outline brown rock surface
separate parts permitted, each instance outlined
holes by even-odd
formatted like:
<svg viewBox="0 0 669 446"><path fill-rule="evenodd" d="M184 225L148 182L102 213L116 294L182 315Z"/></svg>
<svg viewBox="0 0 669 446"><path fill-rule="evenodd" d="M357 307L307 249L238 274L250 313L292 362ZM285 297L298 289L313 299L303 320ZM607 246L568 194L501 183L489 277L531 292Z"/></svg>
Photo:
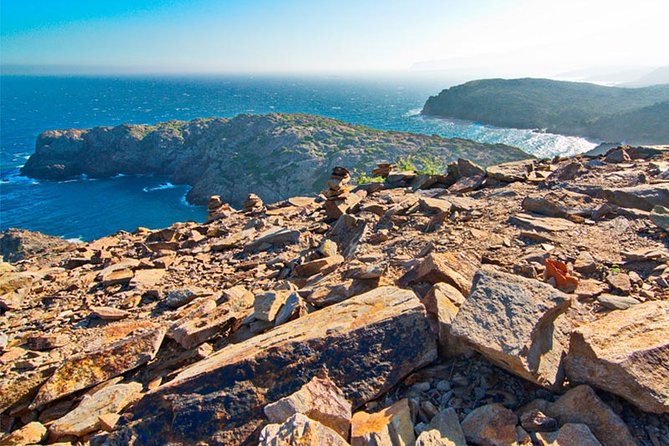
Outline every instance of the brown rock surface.
<svg viewBox="0 0 669 446"><path fill-rule="evenodd" d="M352 414L351 403L346 400L341 390L329 379L315 377L296 392L264 407L264 412L271 423L282 423L295 414L301 413L313 420L317 421L332 429L344 438L348 438Z"/></svg>
<svg viewBox="0 0 669 446"><path fill-rule="evenodd" d="M645 411L660 413L669 412L669 302L649 302L633 306L626 310L612 312L598 320L578 328L572 334L569 353L566 360L567 373L571 381L586 383L622 396Z"/></svg>
<svg viewBox="0 0 669 446"><path fill-rule="evenodd" d="M452 334L499 366L526 379L548 387L559 385L562 381L563 374L561 362L562 355L566 347L556 335L554 323L558 316L566 311L570 304L570 300L568 296L547 284L535 280L497 271L489 267L484 267L475 275L471 293L459 310L451 326Z"/></svg>
<svg viewBox="0 0 669 446"><path fill-rule="evenodd" d="M517 416L510 410L504 407L500 404L489 404L478 408L474 410L466 416L462 423L462 427L467 441L482 446L504 446L516 444L517 432L516 433Z"/></svg>
<svg viewBox="0 0 669 446"><path fill-rule="evenodd" d="M408 402L406 399L402 399L391 406L378 412L371 414L364 412L356 412L351 421L351 446L370 446L377 445L400 446L409 446L415 444L415 435Z"/></svg>
<svg viewBox="0 0 669 446"><path fill-rule="evenodd" d="M30 407L38 408L54 400L105 381L143 364L154 358L163 339L165 328L155 327L151 329L138 330L126 338L118 341L99 350L88 353L84 353L69 359L61 365L47 381L43 384Z"/></svg>
<svg viewBox="0 0 669 446"><path fill-rule="evenodd" d="M71 435L80 437L96 430L100 427L100 417L107 414L114 414L119 412L132 402L141 390L143 385L136 383L130 383L128 384L117 384L106 387L84 398L77 408L73 410L63 417L54 421L49 426L49 432L56 437Z"/></svg>
<svg viewBox="0 0 669 446"><path fill-rule="evenodd" d="M304 381L295 378L298 369L303 380L312 377L320 370L327 370L331 379L357 407L384 392L414 369L436 359L436 346L425 317L424 307L412 292L389 287L381 287L285 324L239 344L228 346L210 357L185 369L172 381L145 396L130 412L129 423L121 430L116 431L116 440L131 435L145 438L148 444L159 444L162 437L178 441L206 439L213 444L239 444L246 440L262 422L262 407L299 389Z"/></svg>
<svg viewBox="0 0 669 446"><path fill-rule="evenodd" d="M568 423L586 424L603 446L635 446L636 442L632 436L627 426L615 412L599 398L589 386L581 385L569 390L554 403L539 400L529 404L538 408L547 415L556 419L561 426Z"/></svg>
<svg viewBox="0 0 669 446"><path fill-rule="evenodd" d="M266 426L260 434L260 440L257 446L348 446L349 444L339 435L331 429L317 421L313 420L302 414L297 413L281 424L274 424Z"/></svg>

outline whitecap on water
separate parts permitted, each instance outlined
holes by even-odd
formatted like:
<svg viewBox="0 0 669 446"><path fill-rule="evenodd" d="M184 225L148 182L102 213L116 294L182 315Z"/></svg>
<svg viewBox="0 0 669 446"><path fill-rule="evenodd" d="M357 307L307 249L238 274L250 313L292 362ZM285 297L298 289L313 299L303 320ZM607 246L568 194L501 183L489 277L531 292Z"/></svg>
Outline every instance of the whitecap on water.
<svg viewBox="0 0 669 446"><path fill-rule="evenodd" d="M549 158L556 155L565 156L571 156L588 151L596 147L599 143L581 137L561 135L526 129L502 128L470 121L422 116L419 109L409 111L407 115L421 121L441 136L449 138L458 137L491 144L501 143L517 147L532 155L541 158ZM419 110L415 115L410 113Z"/></svg>
<svg viewBox="0 0 669 446"><path fill-rule="evenodd" d="M177 187L177 186L169 182L165 182L167 183L162 183L157 186L151 187L148 186L143 188L143 192L152 192L161 190L172 189Z"/></svg>

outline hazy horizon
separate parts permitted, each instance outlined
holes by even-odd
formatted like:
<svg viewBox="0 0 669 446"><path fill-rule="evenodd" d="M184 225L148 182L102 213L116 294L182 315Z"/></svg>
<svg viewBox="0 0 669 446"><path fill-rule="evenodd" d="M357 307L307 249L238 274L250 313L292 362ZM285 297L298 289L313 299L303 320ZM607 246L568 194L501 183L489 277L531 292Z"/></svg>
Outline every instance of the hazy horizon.
<svg viewBox="0 0 669 446"><path fill-rule="evenodd" d="M658 0L641 0L634 2L594 0L586 3L569 0L557 4L547 0L479 0L465 3L452 0L392 0L382 5L368 0L345 0L336 4L316 4L302 0L289 0L283 3L200 0L118 0L114 2L85 2L81 0L63 0L50 2L2 0L1 61L3 74L299 74L450 73L455 77L552 77L582 69L597 71L649 70L669 65L669 50L664 43L664 20L669 14L669 3Z"/></svg>

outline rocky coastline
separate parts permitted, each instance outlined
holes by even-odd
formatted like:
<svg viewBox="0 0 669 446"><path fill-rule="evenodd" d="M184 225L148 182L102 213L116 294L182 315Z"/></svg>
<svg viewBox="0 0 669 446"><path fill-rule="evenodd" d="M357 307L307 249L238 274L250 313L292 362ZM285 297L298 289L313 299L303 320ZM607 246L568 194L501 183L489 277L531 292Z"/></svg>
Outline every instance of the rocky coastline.
<svg viewBox="0 0 669 446"><path fill-rule="evenodd" d="M87 243L73 243L16 229L4 232L0 242L0 388L0 445L38 444L89 445L542 445L665 446L669 439L669 146L624 147L600 155L546 160L525 159L484 167L462 156L437 173L427 174L388 163L377 164L364 184L356 184L345 158L333 157L316 195L291 197L272 202L252 193L237 206L218 194L208 198L208 221L179 223L163 229L121 232ZM66 148L85 144L71 131L52 135L53 153L66 154ZM312 163L283 166L313 180ZM26 169L57 165L55 154L52 165L37 158ZM63 158L63 172L78 172ZM133 127L107 131L129 134ZM156 145L176 156L177 149Z"/></svg>
<svg viewBox="0 0 669 446"><path fill-rule="evenodd" d="M231 119L223 118L196 119L191 121L172 121L151 125L125 125L87 129L52 130L42 133L37 139L35 152L21 170L22 175L38 179L61 180L82 175L93 177L111 177L118 174L156 174L169 176L172 183L193 186L186 198L192 203L204 205L211 195L219 195L227 202L240 206L249 193L255 193L267 201L276 201L293 196L316 193L334 166L343 165L366 173L382 160L393 162L401 157L424 157L446 163L461 157L470 159L484 166L531 157L519 149L502 144L485 144L462 139L449 139L435 136L378 130L323 117L305 114L275 114L265 115L240 115Z"/></svg>

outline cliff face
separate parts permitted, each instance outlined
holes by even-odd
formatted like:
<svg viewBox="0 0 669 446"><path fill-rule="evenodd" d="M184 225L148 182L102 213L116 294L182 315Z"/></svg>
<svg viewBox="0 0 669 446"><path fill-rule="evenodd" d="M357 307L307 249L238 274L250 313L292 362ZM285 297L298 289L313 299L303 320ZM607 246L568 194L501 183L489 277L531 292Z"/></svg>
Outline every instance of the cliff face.
<svg viewBox="0 0 669 446"><path fill-rule="evenodd" d="M669 141L669 92L669 84L642 88L617 88L584 83L565 82L542 79L489 79L469 82L442 91L439 95L430 97L425 103L422 114L470 120L505 127L536 129L541 128L553 133L590 137L607 141L624 141L634 144L663 144Z"/></svg>
<svg viewBox="0 0 669 446"><path fill-rule="evenodd" d="M94 177L104 177L119 174L162 174L171 176L172 182L189 184L194 186L187 198L192 202L202 204L213 194L221 195L224 200L238 205L252 191L267 200L278 200L291 196L316 192L334 166L343 164L368 171L378 160L396 161L397 157L411 155L437 157L446 162L462 157L471 159L483 165L528 158L522 150L504 145L488 145L460 139L449 139L433 136L381 131L318 116L273 114L268 115L241 115L231 119L198 119L188 122L173 121L156 125L123 125L115 127L98 127L86 130L57 130L45 132L38 137L36 150L22 170L23 175L44 179L63 179L82 174Z"/></svg>

